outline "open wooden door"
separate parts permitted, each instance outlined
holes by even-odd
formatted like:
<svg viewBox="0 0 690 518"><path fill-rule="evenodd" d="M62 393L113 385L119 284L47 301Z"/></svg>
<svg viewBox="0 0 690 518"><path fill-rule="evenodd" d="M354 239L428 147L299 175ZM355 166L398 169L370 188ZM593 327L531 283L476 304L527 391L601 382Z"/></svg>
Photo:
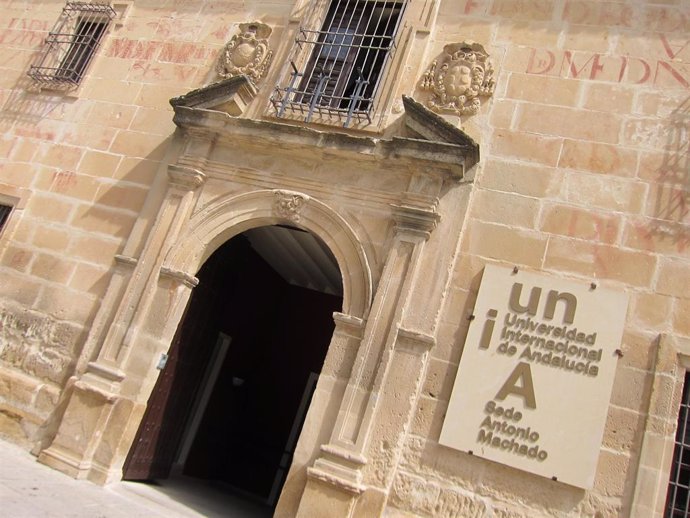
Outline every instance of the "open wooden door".
<svg viewBox="0 0 690 518"><path fill-rule="evenodd" d="M168 477L180 445L187 421L191 415L200 385L215 344L214 323L218 313L214 309L218 295L214 282L203 282L203 277L212 280L215 269L213 264L204 272L200 272L200 284L194 291L173 341L165 364L149 399L146 411L123 469L123 480L149 480ZM192 344L186 347L182 344Z"/></svg>

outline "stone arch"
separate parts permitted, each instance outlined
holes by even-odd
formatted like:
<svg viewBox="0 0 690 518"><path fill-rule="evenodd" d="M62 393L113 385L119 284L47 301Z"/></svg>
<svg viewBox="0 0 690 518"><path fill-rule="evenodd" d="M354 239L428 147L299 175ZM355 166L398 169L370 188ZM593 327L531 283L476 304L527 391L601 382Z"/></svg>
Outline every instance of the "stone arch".
<svg viewBox="0 0 690 518"><path fill-rule="evenodd" d="M236 235L255 227L277 224L288 224L311 232L320 238L329 248L336 259L343 278L343 313L360 318L365 318L369 311L372 295L372 278L367 256L352 227L333 209L324 203L300 192L281 190L261 190L237 195L228 195L215 200L191 217L185 231L176 239L181 246L173 246L165 262L165 266L174 270L195 274L207 258L222 244Z"/></svg>

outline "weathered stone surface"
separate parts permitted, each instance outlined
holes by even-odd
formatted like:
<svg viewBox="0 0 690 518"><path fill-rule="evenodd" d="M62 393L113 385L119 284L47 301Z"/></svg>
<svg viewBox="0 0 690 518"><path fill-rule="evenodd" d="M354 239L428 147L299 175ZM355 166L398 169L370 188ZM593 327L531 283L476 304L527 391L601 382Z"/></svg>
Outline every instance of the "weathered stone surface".
<svg viewBox="0 0 690 518"><path fill-rule="evenodd" d="M291 49L301 23L321 24L326 3L297 0L256 1L113 2L124 11L107 32L79 87L71 91L39 90L25 77L64 5L57 2L0 0L0 202L15 208L0 233L0 429L18 441L50 441L53 431L70 454L50 462L76 476L86 476L80 464L95 461L92 478L102 483L116 478L158 375L155 363L171 342L199 266L219 244L252 226L280 223L317 233L336 256L350 310L334 337L276 516L396 516L661 518L683 375L689 360L690 213L688 209L687 152L690 75L689 17L685 0L608 2L589 0L411 0L368 120L343 128L339 117L305 123L306 112L280 119L269 99L275 84L291 72ZM436 444L485 265L493 263L603 284L631 294L594 488L581 491ZM206 181L169 183L169 166L197 172ZM494 67L479 69L462 48L485 49ZM334 463L322 479L306 476L317 458ZM74 395L68 379L87 380ZM55 429L38 428L52 415ZM431 95L439 114L425 108ZM217 64L228 79L218 82Z"/></svg>

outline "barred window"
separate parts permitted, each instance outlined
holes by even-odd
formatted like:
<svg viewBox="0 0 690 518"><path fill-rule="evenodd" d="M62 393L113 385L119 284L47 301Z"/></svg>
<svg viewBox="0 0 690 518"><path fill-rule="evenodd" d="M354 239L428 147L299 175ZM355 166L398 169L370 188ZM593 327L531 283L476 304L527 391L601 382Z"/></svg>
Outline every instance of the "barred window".
<svg viewBox="0 0 690 518"><path fill-rule="evenodd" d="M679 414L672 468L666 502L665 518L685 518L690 516L690 401L690 373L686 372L682 398Z"/></svg>
<svg viewBox="0 0 690 518"><path fill-rule="evenodd" d="M45 44L36 61L29 69L28 75L44 87L70 87L78 85L82 79L87 68L100 44L102 38L110 22L116 15L115 10L107 3L67 2L57 22L46 38Z"/></svg>
<svg viewBox="0 0 690 518"><path fill-rule="evenodd" d="M277 117L283 117L290 111L304 117L305 121L311 121L316 114L341 120L346 128L354 120L371 123L371 114L375 107L376 95L383 78L385 68L395 49L395 38L408 0L381 1L377 0L330 0L320 28L299 27L287 73L277 85L271 98Z"/></svg>
<svg viewBox="0 0 690 518"><path fill-rule="evenodd" d="M6 223L13 208L11 205L0 204L0 233L2 233L2 231Z"/></svg>

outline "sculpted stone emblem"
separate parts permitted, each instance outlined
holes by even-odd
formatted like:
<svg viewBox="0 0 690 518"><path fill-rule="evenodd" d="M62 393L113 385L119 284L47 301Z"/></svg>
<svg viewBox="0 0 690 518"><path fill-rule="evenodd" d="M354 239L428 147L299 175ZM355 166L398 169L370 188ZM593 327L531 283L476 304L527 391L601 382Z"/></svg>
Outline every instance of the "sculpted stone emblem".
<svg viewBox="0 0 690 518"><path fill-rule="evenodd" d="M285 191L277 190L275 193L275 198L274 209L277 215L297 223L300 219L300 212L309 199L306 195Z"/></svg>
<svg viewBox="0 0 690 518"><path fill-rule="evenodd" d="M273 52L269 49L268 38L273 30L268 25L258 22L240 24L240 32L229 41L221 52L217 63L216 70L221 77L225 79L240 75L246 75L256 84L265 73L270 64Z"/></svg>
<svg viewBox="0 0 690 518"><path fill-rule="evenodd" d="M459 43L449 44L444 47L444 55L438 60L433 62L423 77L422 84L422 89L431 91L432 95L428 102L428 106L433 110L439 112L449 112L461 115L476 114L481 106L480 97L488 97L493 94L495 86L493 75L493 68L488 55L481 44L468 41Z"/></svg>

